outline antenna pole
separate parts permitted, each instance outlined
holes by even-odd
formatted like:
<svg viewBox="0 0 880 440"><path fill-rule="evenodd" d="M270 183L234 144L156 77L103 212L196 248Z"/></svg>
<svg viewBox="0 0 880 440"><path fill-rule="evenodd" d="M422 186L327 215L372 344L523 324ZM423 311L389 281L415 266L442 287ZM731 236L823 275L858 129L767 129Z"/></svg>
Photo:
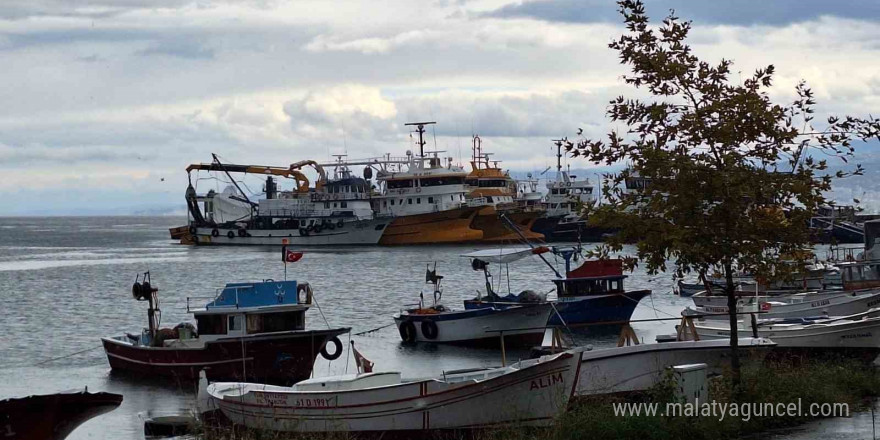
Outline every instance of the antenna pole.
<svg viewBox="0 0 880 440"><path fill-rule="evenodd" d="M557 161L557 174L559 175L561 172L562 167L561 164L562 153L561 152L561 148L565 139L557 139L552 141L554 142L554 143L557 147L557 155L556 153Z"/></svg>
<svg viewBox="0 0 880 440"><path fill-rule="evenodd" d="M433 121L428 122L423 122L405 123L404 126L416 126L419 134L419 139L418 143L420 147L420 157L424 159L424 148L425 142L424 138L425 128L424 130L425 125L431 125L437 123Z"/></svg>

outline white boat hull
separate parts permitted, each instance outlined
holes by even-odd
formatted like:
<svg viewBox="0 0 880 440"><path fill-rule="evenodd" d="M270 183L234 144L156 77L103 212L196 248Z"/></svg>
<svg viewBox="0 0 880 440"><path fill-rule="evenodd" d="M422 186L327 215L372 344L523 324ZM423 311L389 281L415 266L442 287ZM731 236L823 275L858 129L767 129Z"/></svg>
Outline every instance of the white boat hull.
<svg viewBox="0 0 880 440"><path fill-rule="evenodd" d="M576 394L580 396L641 391L648 390L662 380L669 366L702 363L707 364L710 373L721 373L723 368L729 360L730 353L729 340L715 340L713 341L689 341L648 344L582 351L582 358ZM762 359L775 345L772 341L765 339L742 338L740 342L742 356Z"/></svg>
<svg viewBox="0 0 880 440"><path fill-rule="evenodd" d="M765 308L760 315L761 319L812 317L821 316L847 316L866 312L872 308L880 306L880 291L875 289L864 292L841 293L834 295L813 296L809 295L796 302L790 297L783 302L773 301L759 302L762 306L766 304ZM728 313L728 306L712 306L698 307L695 312L714 314L705 317L709 320L723 320L728 319L724 314ZM743 305L738 312L745 313L755 309L755 305Z"/></svg>
<svg viewBox="0 0 880 440"><path fill-rule="evenodd" d="M805 325L795 324L766 324L758 326L758 337L769 338L783 348L812 348L819 349L852 348L880 349L880 318L868 318L861 320L853 321L843 320L831 322L826 324L818 323ZM730 339L730 326L714 322L710 325L696 325L697 332L701 339ZM739 334L752 335L752 330L740 328Z"/></svg>
<svg viewBox="0 0 880 440"><path fill-rule="evenodd" d="M510 424L544 426L552 424L556 416L564 410L574 390L578 375L579 357L567 353L522 363L520 368L489 370L456 381L436 379L341 391L296 391L296 387L289 388L237 383L217 383L209 386L207 392L224 414L234 423L256 429L305 432L386 431L477 428ZM493 376L491 372L500 370L502 374Z"/></svg>
<svg viewBox="0 0 880 440"><path fill-rule="evenodd" d="M299 229L251 229L246 231L247 236L241 237L238 229L201 227L196 228L196 243L200 245L239 245L280 246L286 244L293 246L363 245L377 245L386 227L390 224L392 219L374 219L372 220L350 221L344 223L341 227L301 235Z"/></svg>
<svg viewBox="0 0 880 440"><path fill-rule="evenodd" d="M498 344L502 333L505 338L505 344L518 345L537 345L541 343L549 319L553 308L548 302L543 304L527 305L498 309L492 308L476 309L431 315L421 315L407 314L395 316L395 323L399 329L403 321L408 320L413 322L416 333L416 342L493 344ZM423 324L426 320L433 322L437 328L437 334L435 338L426 337Z"/></svg>

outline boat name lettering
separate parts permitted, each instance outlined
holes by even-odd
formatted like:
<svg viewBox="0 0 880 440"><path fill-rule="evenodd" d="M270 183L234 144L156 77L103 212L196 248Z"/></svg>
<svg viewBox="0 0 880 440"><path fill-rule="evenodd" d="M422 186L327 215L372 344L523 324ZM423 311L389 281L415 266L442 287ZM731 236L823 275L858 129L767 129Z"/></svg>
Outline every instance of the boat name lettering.
<svg viewBox="0 0 880 440"><path fill-rule="evenodd" d="M872 334L869 332L865 333L861 333L841 336L842 339L847 339L866 338L871 338Z"/></svg>
<svg viewBox="0 0 880 440"><path fill-rule="evenodd" d="M306 399L298 399L294 402L296 407L326 407L333 406L331 403L331 399L325 398L308 398Z"/></svg>
<svg viewBox="0 0 880 440"><path fill-rule="evenodd" d="M826 299L825 300L815 301L811 303L811 307L818 307L830 304L830 300Z"/></svg>
<svg viewBox="0 0 880 440"><path fill-rule="evenodd" d="M282 393L273 393L268 392L264 393L257 393L256 398L257 402L261 404L265 404L271 406L285 405L287 402L287 396Z"/></svg>
<svg viewBox="0 0 880 440"><path fill-rule="evenodd" d="M867 303L867 307L870 308L878 304L880 304L880 299L876 299Z"/></svg>
<svg viewBox="0 0 880 440"><path fill-rule="evenodd" d="M564 379L562 373L558 373L553 375L541 377L537 379L532 380L530 386L530 391L533 390L549 387L558 383L564 382Z"/></svg>

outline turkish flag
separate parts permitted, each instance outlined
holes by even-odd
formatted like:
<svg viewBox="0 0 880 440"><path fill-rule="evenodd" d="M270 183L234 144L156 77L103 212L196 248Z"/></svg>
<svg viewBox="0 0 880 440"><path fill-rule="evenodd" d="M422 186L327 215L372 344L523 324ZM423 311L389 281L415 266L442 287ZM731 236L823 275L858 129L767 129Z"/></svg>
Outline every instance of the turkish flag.
<svg viewBox="0 0 880 440"><path fill-rule="evenodd" d="M299 261L303 256L303 252L288 250L285 246L282 249L282 258L283 262L287 263L291 263Z"/></svg>

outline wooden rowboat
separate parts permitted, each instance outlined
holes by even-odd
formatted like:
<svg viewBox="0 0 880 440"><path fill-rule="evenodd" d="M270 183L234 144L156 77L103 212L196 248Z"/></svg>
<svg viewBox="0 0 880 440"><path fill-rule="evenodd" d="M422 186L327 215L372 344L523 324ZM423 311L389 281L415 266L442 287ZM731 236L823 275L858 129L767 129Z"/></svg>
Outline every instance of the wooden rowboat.
<svg viewBox="0 0 880 440"><path fill-rule="evenodd" d="M546 426L552 424L555 417L563 411L575 390L581 357L568 352L520 362L501 368L448 372L436 379L402 382L399 373L370 373L305 380L289 387L244 383L215 383L208 386L206 391L214 403L233 423L264 430L310 432L349 431L417 431L437 429L464 429L506 425Z"/></svg>

